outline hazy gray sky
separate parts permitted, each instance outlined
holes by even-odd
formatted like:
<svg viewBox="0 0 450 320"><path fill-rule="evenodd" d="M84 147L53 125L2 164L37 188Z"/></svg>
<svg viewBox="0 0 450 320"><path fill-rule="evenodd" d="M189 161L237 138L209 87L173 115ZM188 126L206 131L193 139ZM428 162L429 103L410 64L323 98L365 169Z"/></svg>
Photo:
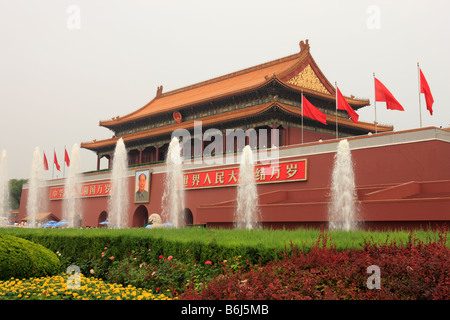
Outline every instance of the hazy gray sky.
<svg viewBox="0 0 450 320"><path fill-rule="evenodd" d="M450 1L362 1L296 1L292 0L262 1L229 1L47 0L0 0L0 150L5 149L8 154L9 178L29 178L33 149L37 146L46 153L50 167L45 178L52 178L53 149L57 154L59 162L63 167L65 145L69 153L74 143L112 137L112 132L98 125L99 121L125 115L141 107L154 98L157 86L163 85L165 92L292 54L299 51L299 41L308 38L313 56L323 73L332 83L336 81L343 94L374 100L373 71L405 108L404 112L386 110L384 103L377 103L377 116L380 123L394 125L395 131L419 127L417 62L419 62L431 88L435 100L433 117L429 115L422 96L422 126L450 126L450 106L448 102L450 67L450 30ZM96 169L96 154L84 149L81 154L83 172ZM359 111L360 121L374 122L373 105ZM63 175L55 170L55 178Z"/></svg>

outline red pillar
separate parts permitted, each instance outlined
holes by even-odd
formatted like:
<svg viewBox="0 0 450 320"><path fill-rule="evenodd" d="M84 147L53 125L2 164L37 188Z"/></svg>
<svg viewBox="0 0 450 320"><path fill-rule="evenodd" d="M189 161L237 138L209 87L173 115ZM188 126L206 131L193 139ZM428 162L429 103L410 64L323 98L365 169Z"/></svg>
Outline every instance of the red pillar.
<svg viewBox="0 0 450 320"><path fill-rule="evenodd" d="M285 131L284 134L284 145L286 145L286 146L290 144L289 137L289 131L290 131L289 127L287 127L283 130Z"/></svg>
<svg viewBox="0 0 450 320"><path fill-rule="evenodd" d="M224 130L222 130L223 143L222 152L226 154L229 151L226 148L226 131Z"/></svg>
<svg viewBox="0 0 450 320"><path fill-rule="evenodd" d="M278 136L274 134L271 134L271 146L276 145L274 146L279 147L279 134ZM277 129L277 123L273 123L272 125L272 129Z"/></svg>
<svg viewBox="0 0 450 320"><path fill-rule="evenodd" d="M280 129L281 133L281 146L283 146L287 145L286 142L286 128L284 127L282 127L281 131Z"/></svg>

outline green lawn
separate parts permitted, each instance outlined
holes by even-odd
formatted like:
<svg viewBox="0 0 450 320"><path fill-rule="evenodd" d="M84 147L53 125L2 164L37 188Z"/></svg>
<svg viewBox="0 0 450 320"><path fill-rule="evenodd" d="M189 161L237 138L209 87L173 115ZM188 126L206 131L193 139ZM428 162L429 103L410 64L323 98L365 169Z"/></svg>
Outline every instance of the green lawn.
<svg viewBox="0 0 450 320"><path fill-rule="evenodd" d="M258 230L251 230L196 228L164 229L150 229L138 228L114 230L105 228L95 229L39 229L17 228L0 228L0 232L26 238L35 237L43 238L56 236L61 237L72 237L101 238L105 237L118 238L146 238L163 239L167 241L184 242L189 242L193 241L229 247L242 246L240 245L282 249L292 242L300 247L308 248L318 241L321 231L313 229L279 230L262 229ZM361 248L365 239L377 242L395 241L399 244L406 242L411 235L421 241L434 240L439 236L436 232L431 230L401 231L364 231L324 231L331 237L333 245L339 248ZM450 245L450 239L447 239L447 244Z"/></svg>

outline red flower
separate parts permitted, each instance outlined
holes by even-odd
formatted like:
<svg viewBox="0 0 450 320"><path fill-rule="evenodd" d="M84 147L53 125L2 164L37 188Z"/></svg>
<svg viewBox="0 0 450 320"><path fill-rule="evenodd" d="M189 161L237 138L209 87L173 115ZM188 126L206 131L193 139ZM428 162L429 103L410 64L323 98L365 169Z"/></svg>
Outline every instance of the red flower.
<svg viewBox="0 0 450 320"><path fill-rule="evenodd" d="M169 256L167 259L170 261L173 257L174 256Z"/></svg>
<svg viewBox="0 0 450 320"><path fill-rule="evenodd" d="M207 261L206 260L205 265L212 265L212 262L211 261Z"/></svg>
<svg viewBox="0 0 450 320"><path fill-rule="evenodd" d="M161 255L160 254L159 259L162 259L163 257L163 255Z"/></svg>

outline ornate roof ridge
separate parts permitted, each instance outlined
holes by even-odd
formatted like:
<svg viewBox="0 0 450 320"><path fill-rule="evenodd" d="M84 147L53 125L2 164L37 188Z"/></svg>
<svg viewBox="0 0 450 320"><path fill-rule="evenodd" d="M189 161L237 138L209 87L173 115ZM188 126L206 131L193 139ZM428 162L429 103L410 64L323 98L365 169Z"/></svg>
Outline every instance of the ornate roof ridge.
<svg viewBox="0 0 450 320"><path fill-rule="evenodd" d="M243 116L256 115L266 111L276 106L285 112L301 116L301 108L288 105L278 101L275 98L270 102L246 108L235 110L228 113L217 116L218 115L213 115L198 119L194 119L181 123L176 123L165 126L132 133L121 136L125 142L137 140L145 138L149 136L156 136L168 133L178 128L192 129L195 121L202 121L204 125L208 126L226 121L231 121L239 118ZM120 137L113 137L98 141L96 140L89 142L82 142L80 147L87 149L95 150L95 149L115 144ZM360 121L356 124L350 119L338 117L338 123L355 128L359 128L365 130L374 130L375 125L371 123ZM379 132L390 131L394 128L393 127L379 124L378 127ZM333 123L337 122L334 115L327 115L327 122Z"/></svg>
<svg viewBox="0 0 450 320"><path fill-rule="evenodd" d="M314 89L320 95L330 99L335 92L334 87L325 76L320 69L311 55L308 40L299 42L300 51L290 55L253 66L217 77L190 85L164 93L162 85L157 87L156 96L150 101L140 108L130 113L123 116L118 116L111 119L99 122L99 125L110 128L130 121L134 121L142 118L180 109L200 103L241 93L247 90L253 90L265 85L271 81L275 80L280 82L294 90L301 90L302 88L289 83L289 79L297 75L310 65L317 79L315 81L321 82L323 88L317 88L317 83L311 83L307 88ZM359 107L367 105L370 101L351 98L349 103L354 103ZM302 80L310 81L312 79L306 78Z"/></svg>
<svg viewBox="0 0 450 320"><path fill-rule="evenodd" d="M156 96L142 107L126 115L114 117L110 119L99 122L100 126L108 127L120 122L123 118L129 118L145 109L150 107L154 103L155 103L161 98L166 98L171 96L177 94L185 92L222 81L250 73L255 71L273 66L298 59L303 56L304 51L301 51L294 54L273 60L247 68L230 73L217 77L187 86L164 93L162 85L157 87ZM272 75L267 75L266 82L271 79ZM308 50L306 53L310 52Z"/></svg>
<svg viewBox="0 0 450 320"><path fill-rule="evenodd" d="M302 53L300 52L284 57L273 60L260 64L237 71L220 76L190 85L163 93L161 88L160 94L156 96L157 98L171 95L186 91L207 85L213 83L221 81L228 79L258 70L292 60L298 59Z"/></svg>

